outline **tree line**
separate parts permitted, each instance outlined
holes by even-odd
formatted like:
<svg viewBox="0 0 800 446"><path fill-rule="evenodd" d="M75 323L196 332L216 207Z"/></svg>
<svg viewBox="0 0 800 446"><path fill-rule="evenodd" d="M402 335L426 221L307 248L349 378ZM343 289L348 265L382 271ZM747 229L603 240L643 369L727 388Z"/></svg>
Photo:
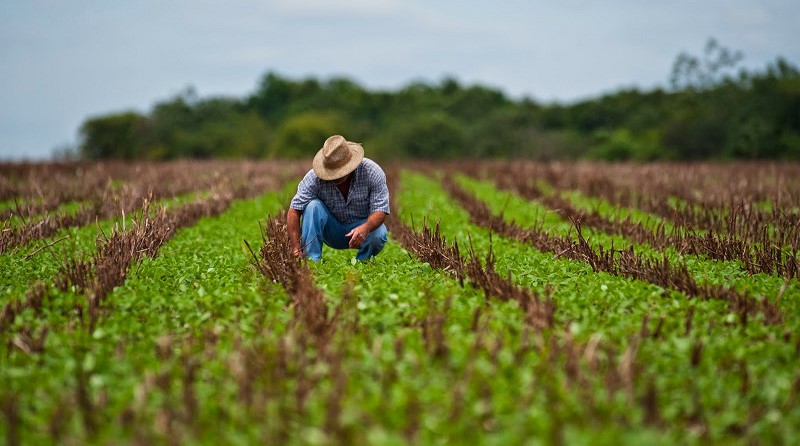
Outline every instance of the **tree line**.
<svg viewBox="0 0 800 446"><path fill-rule="evenodd" d="M199 98L192 88L157 104L146 114L131 111L88 118L80 127L78 153L84 159L154 159L229 157L266 158L309 158L330 134L342 134L351 140L362 142L375 159L498 158L638 160L774 159L800 159L800 70L780 57L760 71L736 68L742 56L710 39L701 55L680 54L673 65L669 87L648 90L628 89L569 104L543 104L527 97L516 101L499 90L479 85L464 85L450 76L436 83L415 82L395 91L372 91L345 77L290 79L273 72L264 75L255 91L245 98Z"/></svg>

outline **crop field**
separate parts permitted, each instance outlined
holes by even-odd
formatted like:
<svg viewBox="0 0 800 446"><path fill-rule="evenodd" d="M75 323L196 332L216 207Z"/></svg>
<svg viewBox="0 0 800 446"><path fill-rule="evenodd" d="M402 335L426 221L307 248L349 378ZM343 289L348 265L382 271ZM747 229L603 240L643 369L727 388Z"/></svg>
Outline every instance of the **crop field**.
<svg viewBox="0 0 800 446"><path fill-rule="evenodd" d="M322 263L304 262L291 256L284 212L309 162L186 161L165 163L0 164L0 438L7 444L639 444L799 444L800 432L800 164L622 164L503 162L410 163L384 166L391 194L390 239L381 254L368 263L355 262L355 250L324 250Z"/></svg>

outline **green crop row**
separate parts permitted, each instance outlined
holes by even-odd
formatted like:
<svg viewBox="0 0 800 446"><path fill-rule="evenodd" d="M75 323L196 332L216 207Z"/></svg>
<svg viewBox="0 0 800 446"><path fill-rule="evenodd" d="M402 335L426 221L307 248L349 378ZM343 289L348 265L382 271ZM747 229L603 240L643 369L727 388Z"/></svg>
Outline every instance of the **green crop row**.
<svg viewBox="0 0 800 446"><path fill-rule="evenodd" d="M639 356L646 367L642 372L653 377L664 413L670 415L674 426L681 426L680 418L688 419L691 412L705 413L704 422L713 438L723 438L737 428L735 424L755 419L748 432L764 436L781 426L789 426L800 418L800 411L791 399L799 362L796 350L797 337L788 327L796 327L797 312L789 314L786 326L768 327L753 321L742 327L735 323L724 303L688 299L680 293L666 291L650 284L592 272L587 264L558 258L488 233L488 229L472 226L465 212L455 206L436 181L416 174L407 174L404 179L404 194L400 205L406 215L412 212L440 222L443 233L463 244L470 243L482 253L492 248L499 269L519 283L544 292L546 286L554 287L554 299L557 305L556 318L563 328L568 322L576 337L596 335L624 350L629 334L639 329L645 315L654 318L665 317L660 339L645 341L639 348ZM514 202L514 197L500 195L489 197L497 207L504 209L506 217L531 222L543 211L530 203ZM702 360L693 367L690 363L692 350L702 344ZM747 376L750 385L741 399L733 397L742 391L742 376ZM797 300L796 287L783 296L789 303ZM686 330L687 315L692 312L692 330ZM777 293L781 283L773 280L771 292ZM591 234L600 240L603 234ZM789 310L796 304L785 305Z"/></svg>
<svg viewBox="0 0 800 446"><path fill-rule="evenodd" d="M647 444L756 442L793 443L799 439L797 283L787 285L780 304L786 316L780 325L765 325L755 318L742 325L724 302L696 299L647 283L593 271L586 263L556 257L474 225L434 178L406 171L395 197L401 219L407 226L438 223L447 240L482 257L492 252L498 272L556 302L555 325L542 330L528 325L519 304L491 296L412 256L391 238L380 256L366 263L354 262L354 252L325 249L321 263L309 263L316 286L323 290L333 328L328 339L310 339L299 326L292 298L254 270L244 239L255 247L260 239L259 222L284 209L295 184L252 200L234 201L228 211L181 230L153 257L134 265L125 283L106 296L95 330L88 331L78 310L87 296L49 289L41 313L25 309L9 332L0 334L0 402L5 409L0 438L18 436L26 444L96 443L277 444L552 444ZM18 298L37 279L50 280L59 267L56 257L93 253L96 226L72 230L76 235L53 246L55 257L44 251L22 262L34 245L0 257L3 266L18 269L3 280L4 299ZM459 176L458 182L507 218L524 226L537 222L550 231L568 234L571 226L548 209L482 182ZM772 299L783 281L766 275L747 276L735 262L719 263L637 245L635 249L689 263L698 280L729 284ZM626 239L586 230L593 246L628 246ZM30 348L45 329L49 330L41 352Z"/></svg>
<svg viewBox="0 0 800 446"><path fill-rule="evenodd" d="M277 322L285 297L265 284L249 267L243 239L258 239L259 233L258 220L281 208L286 200L287 192L272 192L253 200L234 201L228 211L218 217L201 219L195 226L183 229L165 245L157 259L146 258L131 271L127 281L107 297L97 326L91 336L82 325L81 319L74 309L77 304L85 303L85 296L51 289L44 308L44 317L36 317L30 309L19 316L12 331L3 335L5 350L0 361L4 395L16 395L21 412L25 443L58 442L45 427L62 421L65 438L93 438L84 423L78 422L86 417L78 401L79 375L86 378L96 428L103 438L112 439L124 433L118 418L135 396L135 391L148 376L163 366L157 355L158 341L211 332L246 334L256 330L255 325L268 316ZM29 276L51 280L59 264L49 255L40 257L38 268L18 269L6 292L14 294L30 284ZM97 227L67 229L71 236L66 247L59 247L65 255L74 249L88 255L93 252ZM45 327L49 330L43 352L30 354L14 346L12 341L27 332L38 333ZM115 222L107 221L101 226L106 233ZM13 264L13 255L3 255L0 259Z"/></svg>
<svg viewBox="0 0 800 446"><path fill-rule="evenodd" d="M748 275L739 261L712 261L702 256L681 254L671 247L662 252L645 245L635 243L621 236L607 234L591 228L583 228L583 235L595 247L626 249L632 246L635 252L657 259L666 259L673 264L685 264L691 274L698 283L718 284L746 292L758 299L775 299L783 287L785 279L772 275L762 274ZM505 219L525 227L539 224L542 230L576 238L576 232L571 222L565 221L548 208L534 201L529 201L507 191L498 190L489 182L478 181L464 176L458 176L459 183L488 205L496 214L502 214ZM800 314L800 282L793 280L788 282L780 303L785 314L792 315ZM800 317L789 317L785 328L795 331L800 331ZM539 218L546 214L548 218Z"/></svg>
<svg viewBox="0 0 800 446"><path fill-rule="evenodd" d="M96 250L96 239L103 234L109 235L115 226L131 225L137 213L128 214L124 216L120 215L113 219L98 220L96 223L80 227L72 227L64 228L50 238L39 240L20 246L0 255L0 305L21 298L24 294L36 281L51 282L59 269L71 259L88 259ZM176 206L202 197L203 193L192 193L169 199L157 201L151 206Z"/></svg>
<svg viewBox="0 0 800 446"><path fill-rule="evenodd" d="M36 222L48 216L54 216L58 214L75 214L82 206L89 205L89 202L72 201L58 205L55 209L50 211L39 213L33 215L22 217L14 213L15 214L1 223L7 228L13 228L21 226L29 222ZM7 208L14 210L15 206L13 204ZM0 211L5 210L0 204Z"/></svg>

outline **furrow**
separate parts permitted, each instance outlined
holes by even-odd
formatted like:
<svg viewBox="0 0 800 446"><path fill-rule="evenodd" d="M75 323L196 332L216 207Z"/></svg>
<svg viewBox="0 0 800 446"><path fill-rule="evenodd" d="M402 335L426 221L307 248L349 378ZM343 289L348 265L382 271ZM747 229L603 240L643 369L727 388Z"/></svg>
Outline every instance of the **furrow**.
<svg viewBox="0 0 800 446"><path fill-rule="evenodd" d="M630 216L612 219L603 215L596 209L579 209L558 193L548 194L542 192L539 187L526 183L510 181L508 176L498 176L494 179L498 187L515 192L528 199L538 201L556 212L566 220L580 222L581 226L625 237L636 243L647 245L657 250L674 249L680 254L701 255L709 259L723 261L741 261L748 274L774 274L788 278L800 278L800 259L798 255L800 231L800 219L788 226L790 230L781 232L780 240L768 233L768 224L763 219L753 218L752 211L746 214L741 207L736 207L727 218L727 231L706 231L702 233L684 225L681 230L669 229L665 221L648 224L632 220ZM741 221L756 221L750 227L761 227L761 233L743 237L738 236L737 228L742 227Z"/></svg>
<svg viewBox="0 0 800 446"><path fill-rule="evenodd" d="M254 267L269 279L280 284L291 297L297 322L322 346L331 338L336 327L335 315L331 315L325 302L324 293L314 285L311 272L306 263L300 258L293 255L286 222L286 212L282 211L275 216L268 219L262 230L262 240L263 244L258 255L248 246L253 257L252 262Z"/></svg>
<svg viewBox="0 0 800 446"><path fill-rule="evenodd" d="M443 182L445 188L461 205L469 214L472 221L477 225L485 227L502 235L532 245L541 251L553 253L560 257L564 257L588 263L594 270L653 283L666 288L683 292L689 297L721 300L727 302L732 312L738 314L745 325L748 318L762 312L766 323L777 324L782 321L780 309L767 299L757 300L751 296L719 285L698 284L691 275L685 265L670 263L667 258L658 259L647 257L634 252L633 248L621 250L606 249L601 246L595 250L582 235L580 222L573 220L578 239L577 241L532 227L527 229L505 221L503 217L494 215L485 204L461 188L449 175Z"/></svg>
<svg viewBox="0 0 800 446"><path fill-rule="evenodd" d="M281 176L272 176L266 181L257 181L237 187L218 191L203 199L169 208L151 209L149 200L145 200L141 209L128 228L115 227L109 236L98 237L97 250L90 259L71 258L60 264L60 268L53 280L55 287L63 291L73 291L86 294L86 306L76 305L76 310L81 321L87 323L89 333L94 331L106 296L116 287L124 283L132 266L145 257L155 258L161 246L174 236L179 229L190 226L203 217L218 215L226 210L234 198L248 198L263 192L264 187L274 188L280 180ZM38 295L39 285L26 295L25 301L10 301L5 303L0 326L7 328L11 326L19 312L31 306L30 302L41 302L44 298ZM282 175L296 175L296 170L286 169Z"/></svg>
<svg viewBox="0 0 800 446"><path fill-rule="evenodd" d="M268 164L255 164L241 163L232 165L220 164L201 165L204 170L193 167L182 170L183 164L168 164L164 166L138 166L129 168L141 174L119 187L114 186L109 176L105 186L98 189L88 188L87 196L69 196L70 199L80 199L88 202L73 212L59 212L52 215L44 215L37 219L30 219L31 214L22 214L23 223L12 227L3 227L0 233L0 254L34 240L50 237L65 228L87 225L99 219L107 219L123 213L134 214L144 200L151 201L172 198L182 195L205 192L212 195L218 190L227 190L235 199L251 197L258 192L274 186L274 179L282 175L282 170L298 173L300 165L280 166L276 163ZM59 205L62 199L49 199L45 201ZM168 183L161 180L164 176L172 178ZM215 165L220 171L212 170Z"/></svg>
<svg viewBox="0 0 800 446"><path fill-rule="evenodd" d="M392 214L396 216L390 219L388 227L392 234L404 248L433 267L441 269L450 273L463 284L465 278L469 279L489 297L517 301L525 313L527 321L539 330L552 327L556 308L549 294L544 299L537 293L527 288L514 284L510 279L502 276L496 271L493 253L489 252L483 260L471 249L466 259L460 254L458 244L449 245L439 232L438 223L433 230L424 222L420 231L408 227L401 221L395 200ZM390 174L390 188L397 190L397 172Z"/></svg>

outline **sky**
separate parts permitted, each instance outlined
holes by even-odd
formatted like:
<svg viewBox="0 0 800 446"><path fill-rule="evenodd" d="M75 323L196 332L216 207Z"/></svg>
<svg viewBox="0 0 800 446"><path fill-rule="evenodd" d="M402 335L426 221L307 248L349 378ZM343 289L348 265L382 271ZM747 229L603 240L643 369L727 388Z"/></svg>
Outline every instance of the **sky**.
<svg viewBox="0 0 800 446"><path fill-rule="evenodd" d="M289 78L346 76L370 89L397 89L413 81L438 82L450 75L465 84L480 84L500 89L513 98L529 97L542 102L570 102L625 88L666 86L672 65L679 52L700 55L707 40L713 36L725 47L744 52L743 67L760 70L780 56L800 66L800 0L669 0L546 1L542 0L272 0L140 0L136 1L40 0L1 0L0 5L0 159L45 159L57 148L77 145L79 127L88 117L126 110L148 113L154 103L171 98L192 85L200 97L221 96L243 97L253 92L262 76L270 70Z"/></svg>

